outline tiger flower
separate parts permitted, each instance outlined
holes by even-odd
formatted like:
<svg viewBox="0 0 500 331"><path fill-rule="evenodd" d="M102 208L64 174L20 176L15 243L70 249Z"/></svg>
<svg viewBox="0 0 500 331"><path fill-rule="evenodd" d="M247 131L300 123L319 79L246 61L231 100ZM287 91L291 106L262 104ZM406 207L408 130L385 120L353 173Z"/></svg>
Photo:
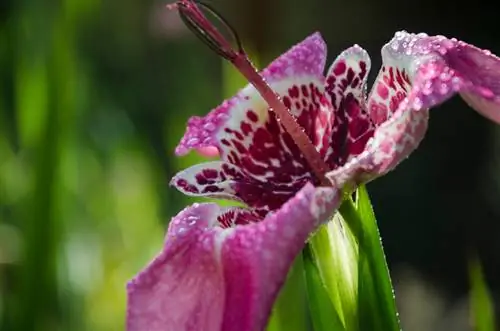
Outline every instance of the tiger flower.
<svg viewBox="0 0 500 331"><path fill-rule="evenodd" d="M189 120L186 132L175 152L181 156L193 149L217 150L221 160L197 164L177 174L170 183L189 196L231 199L244 203L246 207L223 208L211 203L193 205L174 217L169 226L163 250L153 261L128 284L128 301L127 324L129 331L148 330L198 330L251 331L264 330L274 301L294 258L317 227L330 219L342 200L341 190L347 186L369 181L391 170L417 147L427 129L428 109L458 94L478 112L496 122L500 122L500 60L488 52L454 39L400 32L382 49L383 64L368 97L365 92L370 60L366 52L356 45L342 52L331 65L325 77L326 45L319 33L313 34L279 57L260 73L267 83L280 97L329 169L325 175L332 185L323 187L291 136L253 85L249 85L204 117L194 117Z"/></svg>

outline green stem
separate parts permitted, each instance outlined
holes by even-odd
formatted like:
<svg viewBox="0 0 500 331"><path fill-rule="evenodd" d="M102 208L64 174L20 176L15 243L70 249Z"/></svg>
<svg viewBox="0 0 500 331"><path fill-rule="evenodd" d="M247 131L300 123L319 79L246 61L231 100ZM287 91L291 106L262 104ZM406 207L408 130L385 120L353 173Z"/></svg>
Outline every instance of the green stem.
<svg viewBox="0 0 500 331"><path fill-rule="evenodd" d="M363 231L363 221L360 216L352 199L349 197L343 201L339 208L339 211L349 228L361 247L367 244L365 238Z"/></svg>
<svg viewBox="0 0 500 331"><path fill-rule="evenodd" d="M400 330L399 322L394 297L392 285L376 221L368 196L364 187L359 187L356 205L349 196L339 208L339 212L342 217L337 216L320 229L311 239L304 253L311 255L317 271L329 297L346 330L364 330L368 328L372 330L395 331ZM306 272L315 272L310 268L306 268Z"/></svg>
<svg viewBox="0 0 500 331"><path fill-rule="evenodd" d="M475 331L492 331L496 330L495 313L495 307L484 276L480 262L475 253L473 256L469 257L468 265L471 291L470 289L470 311Z"/></svg>
<svg viewBox="0 0 500 331"><path fill-rule="evenodd" d="M308 330L308 324L304 276L302 255L299 254L288 274L287 280L282 288L274 305L272 314L268 324L267 331L301 331Z"/></svg>
<svg viewBox="0 0 500 331"><path fill-rule="evenodd" d="M355 330L357 323L356 317L357 309L356 305L357 295L357 246L355 238L348 230L342 220L337 215L325 225L320 228L310 240L308 244L318 271L325 288L346 330Z"/></svg>
<svg viewBox="0 0 500 331"><path fill-rule="evenodd" d="M320 274L315 262L314 254L312 250L311 244L307 244L302 253L304 264L304 271L307 290L307 300L312 323L314 331L328 331L333 330L338 331L342 331L346 330L337 309L335 308Z"/></svg>
<svg viewBox="0 0 500 331"><path fill-rule="evenodd" d="M358 187L357 207L350 197L341 206L339 210L358 240L359 248L360 277L369 280L375 299L373 308L378 311L373 313L381 317L378 318L382 323L381 330L392 330L396 331L401 330L399 322L392 283L375 216L365 186ZM368 268L368 275L361 274L362 263L366 263Z"/></svg>

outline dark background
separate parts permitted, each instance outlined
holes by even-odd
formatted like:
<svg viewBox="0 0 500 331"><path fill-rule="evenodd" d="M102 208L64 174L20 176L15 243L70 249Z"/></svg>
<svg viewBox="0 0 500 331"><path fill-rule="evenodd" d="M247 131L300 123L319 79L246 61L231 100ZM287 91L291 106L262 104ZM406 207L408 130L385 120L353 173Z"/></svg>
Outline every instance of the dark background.
<svg viewBox="0 0 500 331"><path fill-rule="evenodd" d="M186 30L176 15L165 10L165 2L145 0L1 0L0 5L0 330L123 330L125 303L125 283L160 249L165 225L189 200L167 186L172 174L200 160L195 154L178 160L172 153L189 115L203 115L243 85L244 81ZM493 295L498 294L500 269L500 128L472 111L457 97L432 111L429 131L420 148L392 173L368 185L378 219L405 330L468 330L467 297L468 293L467 256L478 253ZM335 0L211 0L212 4L231 22L261 67L314 31L321 31L329 46L329 63L340 51L356 43L368 50L372 58L372 80L380 67L380 49L399 29L458 38L500 55L500 32L495 2L475 1L464 6L455 1Z"/></svg>

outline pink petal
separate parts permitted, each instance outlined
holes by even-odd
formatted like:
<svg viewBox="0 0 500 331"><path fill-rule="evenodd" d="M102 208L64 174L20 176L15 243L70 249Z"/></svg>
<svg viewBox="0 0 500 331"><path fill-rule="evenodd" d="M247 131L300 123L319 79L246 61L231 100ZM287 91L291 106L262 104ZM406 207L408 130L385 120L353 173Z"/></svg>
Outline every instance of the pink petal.
<svg viewBox="0 0 500 331"><path fill-rule="evenodd" d="M447 52L445 56L448 65L461 75L465 83L465 89L460 90L460 94L466 102L484 116L495 122L500 124L500 58L492 54L488 51L480 49L472 45L459 41L456 46Z"/></svg>
<svg viewBox="0 0 500 331"><path fill-rule="evenodd" d="M246 176L261 182L293 185L297 180L304 179L311 180L310 168L293 141L277 121L274 114L269 112L267 104L252 85L248 85L234 97L226 101L203 118L194 117L189 120L187 131L176 150L177 154L183 155L193 148L212 146L218 147L222 160L239 167ZM313 34L274 61L262 73L273 89L279 94L318 149L326 149L324 136L328 123L327 118L332 106L324 95L322 74L325 62L326 50L324 42L319 34Z"/></svg>
<svg viewBox="0 0 500 331"><path fill-rule="evenodd" d="M188 207L180 213L171 221L163 250L154 260L127 285L128 296L127 319L127 331L199 330L219 330L222 322L221 312L224 308L224 299L225 292L223 274L219 266L215 261L214 249L216 245L216 234L223 232L216 224L219 207L213 204L205 204Z"/></svg>
<svg viewBox="0 0 500 331"><path fill-rule="evenodd" d="M368 139L372 137L375 128L368 113L365 108L366 98L366 83L371 63L367 52L360 47L355 45L340 54L330 67L326 79L326 90L331 99L334 110L332 119L334 123L331 138L330 147L327 154L327 161L333 170L348 161L353 157L359 154L363 151Z"/></svg>
<svg viewBox="0 0 500 331"><path fill-rule="evenodd" d="M161 331L165 330L188 331L251 331L264 329L274 301L295 256L299 253L308 237L321 223L329 219L339 203L337 191L330 188L316 188L308 184L278 211L260 222L226 228L223 219L231 212L236 216L235 209L224 210L214 204L193 205L180 213L170 223L163 251L140 273L128 284L127 331ZM241 210L243 217L247 211Z"/></svg>

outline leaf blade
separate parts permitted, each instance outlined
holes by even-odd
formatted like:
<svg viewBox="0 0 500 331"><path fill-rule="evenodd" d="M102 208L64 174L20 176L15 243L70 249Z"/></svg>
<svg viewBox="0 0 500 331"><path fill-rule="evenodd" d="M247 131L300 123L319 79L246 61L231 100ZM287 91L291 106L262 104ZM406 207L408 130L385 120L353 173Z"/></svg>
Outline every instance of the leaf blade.
<svg viewBox="0 0 500 331"><path fill-rule="evenodd" d="M475 328L476 331L495 331L495 315L493 302L486 283L480 262L477 257L469 258L469 275L471 287L470 301L471 303L471 316L474 322Z"/></svg>

